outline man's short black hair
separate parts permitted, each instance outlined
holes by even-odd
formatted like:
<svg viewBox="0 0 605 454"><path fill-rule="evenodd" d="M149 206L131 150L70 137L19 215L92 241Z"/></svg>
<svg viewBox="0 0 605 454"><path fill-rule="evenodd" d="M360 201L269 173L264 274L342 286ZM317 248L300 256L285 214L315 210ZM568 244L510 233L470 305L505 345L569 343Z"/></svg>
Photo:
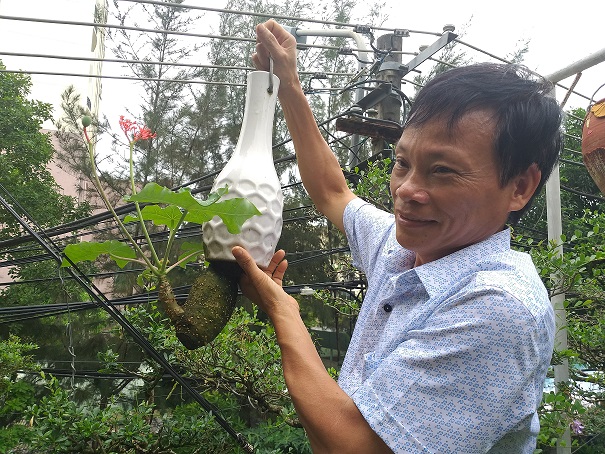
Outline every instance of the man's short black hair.
<svg viewBox="0 0 605 454"><path fill-rule="evenodd" d="M557 161L562 145L562 133L561 128L562 112L555 98L552 83L536 75L521 65L482 63L452 69L440 74L428 82L418 93L404 127L418 127L434 120L446 121L449 129L453 132L460 119L470 111L485 110L493 112L495 124L494 147L499 165L500 183L502 187L535 163L541 171L541 180L532 198L524 208L509 215L509 223L515 224L528 209L550 175Z"/></svg>

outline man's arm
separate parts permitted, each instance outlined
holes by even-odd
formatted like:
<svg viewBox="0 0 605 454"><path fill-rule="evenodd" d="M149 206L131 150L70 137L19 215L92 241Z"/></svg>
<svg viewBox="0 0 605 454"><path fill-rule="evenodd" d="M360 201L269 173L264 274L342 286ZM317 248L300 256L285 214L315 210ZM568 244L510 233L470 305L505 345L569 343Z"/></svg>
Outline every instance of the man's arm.
<svg viewBox="0 0 605 454"><path fill-rule="evenodd" d="M317 453L331 453L380 454L393 452L371 428L353 401L329 375L301 318L297 301L283 291L280 284L288 264L283 260L284 252L278 250L266 271L262 272L244 249L237 247L232 252L245 273L240 283L243 293L268 314L275 328L282 356L282 367L288 390L300 419L308 435L313 451ZM269 70L269 54L274 59L274 72L280 79L279 98L296 151L299 170L305 187L316 206L328 219L344 232L343 215L346 204L356 196L349 189L338 161L321 135L300 84L296 67L296 40L273 20L257 26L257 51L253 58L256 67L263 70Z"/></svg>
<svg viewBox="0 0 605 454"><path fill-rule="evenodd" d="M244 294L258 304L260 308L268 314L274 326L281 351L283 372L288 390L302 424L307 432L314 453L363 454L379 454L393 453L384 442L371 428L353 401L338 385L327 372L318 354L311 338L300 316L298 303L280 287L287 264L283 259L285 254L283 250L277 251L265 273L260 270L250 255L242 247L235 247L232 252L245 274L240 283Z"/></svg>
<svg viewBox="0 0 605 454"><path fill-rule="evenodd" d="M296 68L296 39L272 19L257 26L257 45L253 60L256 67L263 70L269 70L269 54L274 59L274 73L280 78L279 99L296 152L299 171L305 188L319 211L323 214L344 233L343 214L346 206L355 196L347 184L338 161L321 134L301 86Z"/></svg>

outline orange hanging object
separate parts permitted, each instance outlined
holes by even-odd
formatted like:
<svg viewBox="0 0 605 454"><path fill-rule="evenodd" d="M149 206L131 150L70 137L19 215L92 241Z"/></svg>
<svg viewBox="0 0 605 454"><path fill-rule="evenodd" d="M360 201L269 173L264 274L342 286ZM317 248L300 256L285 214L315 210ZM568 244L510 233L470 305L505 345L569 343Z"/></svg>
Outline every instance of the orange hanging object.
<svg viewBox="0 0 605 454"><path fill-rule="evenodd" d="M592 105L589 109L585 118L582 131L582 155L584 163L590 175L595 182L600 191L605 195L605 98Z"/></svg>

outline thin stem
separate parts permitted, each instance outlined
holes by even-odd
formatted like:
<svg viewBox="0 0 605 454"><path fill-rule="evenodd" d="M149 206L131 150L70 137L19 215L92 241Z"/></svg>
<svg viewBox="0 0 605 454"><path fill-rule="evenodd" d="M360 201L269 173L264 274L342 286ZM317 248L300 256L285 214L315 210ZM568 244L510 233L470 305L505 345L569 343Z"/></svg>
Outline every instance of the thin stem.
<svg viewBox="0 0 605 454"><path fill-rule="evenodd" d="M159 267L160 272L165 272L169 256L169 252L171 249L178 230L180 226L183 222L188 212L188 211L184 209L180 218L175 228L170 230L169 238L168 240L164 257ZM173 270L173 267L169 268Z"/></svg>
<svg viewBox="0 0 605 454"><path fill-rule="evenodd" d="M187 255L177 262L165 270L167 274L182 263L184 262L193 256L202 252L204 250L202 249L193 252Z"/></svg>
<svg viewBox="0 0 605 454"><path fill-rule="evenodd" d="M142 258L145 264L154 274L158 274L157 268L152 264L132 237L121 221L107 197L101 185L99 177L97 172L92 142L88 141L89 149L89 156L92 166L92 171L95 184L100 195L106 207L112 214L118 226L118 227L127 238L136 251Z"/></svg>
<svg viewBox="0 0 605 454"><path fill-rule="evenodd" d="M150 237L143 218L140 207L139 203L135 201L134 203L140 222L142 229L144 235L151 252L153 258L158 268L161 272L162 268L162 264L156 252ZM129 161L130 169L130 179L132 195L136 195L137 193L134 177L134 163L133 158L134 140L129 141L130 157ZM169 248L166 251L166 258L168 255Z"/></svg>
<svg viewBox="0 0 605 454"><path fill-rule="evenodd" d="M110 257L115 260L122 260L134 263L137 263L142 265L146 265L146 262L140 259L135 259L119 256L114 254L110 254Z"/></svg>

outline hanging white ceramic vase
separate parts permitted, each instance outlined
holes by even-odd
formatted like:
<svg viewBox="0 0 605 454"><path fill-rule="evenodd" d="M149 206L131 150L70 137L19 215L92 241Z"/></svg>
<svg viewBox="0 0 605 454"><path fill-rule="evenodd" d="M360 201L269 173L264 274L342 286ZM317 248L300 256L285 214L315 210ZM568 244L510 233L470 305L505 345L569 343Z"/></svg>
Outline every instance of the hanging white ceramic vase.
<svg viewBox="0 0 605 454"><path fill-rule="evenodd" d="M231 251L233 246L240 245L247 249L258 265L267 267L276 249L282 228L283 196L279 179L273 163L272 140L273 122L279 84L278 76L272 75L272 90L269 90L270 73L263 71L253 71L248 74L244 116L239 139L233 154L214 182L212 192L227 185L229 189L224 198L243 197L252 202L261 213L246 220L239 234L230 234L220 219L216 217L203 225L203 239L207 261L235 261Z"/></svg>

